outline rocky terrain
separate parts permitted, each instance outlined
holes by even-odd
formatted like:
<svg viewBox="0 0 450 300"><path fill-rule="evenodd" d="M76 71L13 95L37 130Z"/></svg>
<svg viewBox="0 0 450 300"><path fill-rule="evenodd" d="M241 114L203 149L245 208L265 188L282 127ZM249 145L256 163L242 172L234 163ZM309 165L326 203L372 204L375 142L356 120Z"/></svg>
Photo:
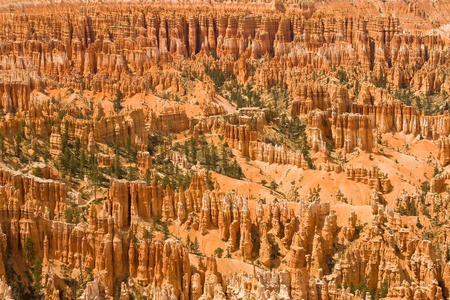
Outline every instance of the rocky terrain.
<svg viewBox="0 0 450 300"><path fill-rule="evenodd" d="M450 160L450 1L380 1L357 0L253 2L89 1L0 1L0 299L105 299L109 300L154 299L272 299L337 300L400 299L417 300L450 299Z"/></svg>

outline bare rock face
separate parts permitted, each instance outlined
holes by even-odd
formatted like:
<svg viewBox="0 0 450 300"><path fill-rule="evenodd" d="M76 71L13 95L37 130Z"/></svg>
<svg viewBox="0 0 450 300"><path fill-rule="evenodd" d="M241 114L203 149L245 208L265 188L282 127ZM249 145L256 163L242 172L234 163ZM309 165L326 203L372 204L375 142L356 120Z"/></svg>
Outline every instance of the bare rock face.
<svg viewBox="0 0 450 300"><path fill-rule="evenodd" d="M267 225L264 221L261 225L261 240L260 247L261 247L259 255L260 256L260 260L262 264L268 267L273 267L272 256L272 246L268 240Z"/></svg>
<svg viewBox="0 0 450 300"><path fill-rule="evenodd" d="M374 190L378 192L384 193L388 193L392 187L390 181L385 174L382 174L380 170L376 166L372 166L372 170L367 170L362 166L358 168L354 168L351 164L346 170L347 176L348 179L367 184L369 186L370 190Z"/></svg>
<svg viewBox="0 0 450 300"><path fill-rule="evenodd" d="M239 111L241 115L238 121L235 121L244 124L233 124L224 120L216 121L209 126L211 132L218 134L223 134L226 139L226 142L233 148L238 150L240 156L251 160L255 160L272 164L289 165L296 166L299 168L308 169L308 163L303 155L300 151L295 151L287 149L283 146L274 146L271 144L257 141L257 139L263 130L265 122L265 117L261 111L253 111L250 109L243 109ZM248 123L249 121L248 115L252 116L257 115L256 120L252 125L252 129Z"/></svg>
<svg viewBox="0 0 450 300"><path fill-rule="evenodd" d="M347 240L351 241L353 238L355 234L356 228L357 216L355 212L353 211L351 211L351 213L348 219L348 224L344 227L343 228L343 234Z"/></svg>
<svg viewBox="0 0 450 300"><path fill-rule="evenodd" d="M139 151L137 154L138 166L139 172L143 175L145 175L147 170L150 170L151 168L152 162L152 158L149 152L145 151Z"/></svg>
<svg viewBox="0 0 450 300"><path fill-rule="evenodd" d="M295 96L297 96L292 103L291 108L292 112L298 115L302 114L306 114L313 110L317 108L321 110L325 110L331 106L329 98L328 90L326 86L315 84L306 84L295 87L296 92Z"/></svg>
<svg viewBox="0 0 450 300"><path fill-rule="evenodd" d="M375 138L377 134L382 134L390 132L400 132L406 135L420 136L427 139L436 140L440 137L445 137L449 134L447 125L449 120L447 115L431 116L424 116L417 108L397 103L389 102L383 104L373 105L368 105L354 104L348 107L348 110L340 110L335 107L327 109L323 111L315 110L303 110L308 116L308 126L309 140L313 150L318 152L324 142L325 138L332 138L337 148L342 149L347 153L351 153L357 148L371 153L376 146ZM445 141L442 145L444 148Z"/></svg>
<svg viewBox="0 0 450 300"><path fill-rule="evenodd" d="M185 191L182 190L174 191L168 186L163 190L160 182L156 185L154 181L151 185L139 181L129 182L122 180L112 180L108 198L112 204L112 212L120 227L127 227L133 219L146 218L160 218L164 220L176 220L179 216L182 220L189 214L193 212L200 215L202 208L202 202L204 205L204 209L207 209L208 202L202 201L204 198L203 194L206 189L203 176L194 174L190 187Z"/></svg>
<svg viewBox="0 0 450 300"><path fill-rule="evenodd" d="M332 281L322 274L329 271L327 261L335 251L338 229L337 216L328 203L320 202L318 190L312 189L306 200L301 200L296 208L289 207L286 202L259 205L253 215L246 198L235 193L225 193L206 190L201 176L196 176L186 191L172 191L169 186L164 189L155 184L148 186L142 182L112 181L108 198L101 204L91 206L86 222L75 225L59 221L63 214L64 195L55 199L53 195L60 193L63 186L50 180L42 180L11 171L0 173L0 184L17 187L17 189L4 189L0 194L12 209L2 223L2 228L7 228L13 252L18 255L26 237L39 241L39 236L44 236L42 244L36 243L36 250L42 253L45 264L55 258L75 268L91 267L98 275L98 280L88 284L82 296L88 298L97 295L110 295L114 282L113 278L126 271L139 287L148 287L152 292L153 298L168 294L176 297L199 298L203 295L224 295L225 291L234 293L238 291L264 297L277 292L282 299L317 293L336 295L344 292L336 288L336 284L349 284L358 280L374 288L389 279L392 283L388 293L401 296L405 291L399 258L395 254L396 247L402 252L411 268L415 282L421 282L430 287L416 288L414 293L431 293L429 298L441 297L442 291L434 282L440 280L441 276L425 266L438 263L429 244L409 238L409 232L403 228L399 215L378 202L374 204L374 218L371 225L358 234L364 238L355 240L357 229L357 214L352 210L346 225L341 228L344 238L362 246L347 248L334 267ZM198 232L207 236L209 231L217 230L221 239L227 243L229 251L237 253L245 260L257 259L263 265L274 268L279 264L280 270L256 275L257 289L249 289L249 275L222 276L214 259L208 257L204 271L192 271L188 251L175 239L168 239L164 242L148 240L143 233L145 226L140 220L153 217L176 221L181 224L198 220ZM389 226L399 237L397 246L392 233L381 230L382 226ZM442 205L435 195L426 198L430 205ZM56 208L41 214L34 211L40 202L41 207ZM255 243L251 233L256 230L260 239ZM122 286L124 297L130 292L127 286ZM128 238L122 235L123 230L128 230L128 236L137 238ZM277 256L277 249L286 249ZM190 215L194 211L197 217Z"/></svg>
<svg viewBox="0 0 450 300"><path fill-rule="evenodd" d="M338 115L333 113L331 122L332 134L337 148L342 148L345 153L351 153L357 147L364 151L371 152L375 143L372 128L372 118L369 116L348 114Z"/></svg>
<svg viewBox="0 0 450 300"><path fill-rule="evenodd" d="M94 135L94 140L99 143L109 144L114 143L118 138L121 145L125 145L128 138L132 146L133 145L146 144L148 141L148 134L145 129L145 115L143 109L137 109L121 114L102 118L98 121L86 124L83 122L76 122L80 120L72 120L68 122L70 123L69 130L69 137L74 138L78 137L82 141L86 141L89 136L89 132L92 130Z"/></svg>
<svg viewBox="0 0 450 300"><path fill-rule="evenodd" d="M237 295L240 293L245 293L249 297L253 297L261 299L268 299L272 298L277 299L290 299L290 277L288 272L284 271L279 272L277 271L268 271L256 274L255 278L251 278L253 276L245 273L233 274L226 277L227 293L233 295Z"/></svg>
<svg viewBox="0 0 450 300"><path fill-rule="evenodd" d="M56 127L52 127L52 132L50 136L50 150L51 154L56 156L57 155L61 153L62 149L62 143L61 136Z"/></svg>
<svg viewBox="0 0 450 300"><path fill-rule="evenodd" d="M103 287L99 282L95 281L92 281L87 283L86 288L80 298L83 299L90 299L102 297L105 297L104 285Z"/></svg>
<svg viewBox="0 0 450 300"><path fill-rule="evenodd" d="M130 194L129 189L129 183L124 180L115 180L111 182L111 187L109 191L109 197L112 207L108 209L108 214L110 209L112 209L112 213L119 227L119 228L128 227L131 221L129 217L131 208L129 198Z"/></svg>
<svg viewBox="0 0 450 300"><path fill-rule="evenodd" d="M84 297L103 294L110 295L113 285L113 274L119 275L123 269L123 256L127 254L134 256L138 262L134 265L137 272L137 280L141 283L153 284L159 288L166 285L170 285L177 295L189 293L190 265L186 250L177 242L169 240L164 244L142 242L139 248L130 243L132 248L127 252L123 247L130 242L122 238L114 228L121 228L129 225L128 215L130 207L127 206L129 191L127 182L118 181L111 184L110 198L114 200L104 202L99 211L92 206L88 218L88 224L76 227L72 224L62 222L65 209L65 198L64 185L48 180L44 180L33 177L24 176L19 173L2 171L0 178L2 184L8 184L19 187L9 195L2 192L6 198L1 201L9 201L8 206L14 209L3 222L11 237L11 246L13 255L20 255L19 249L24 246L24 240L29 236L35 243L35 251L44 257L46 264L51 259L57 259L75 268L82 268L91 267L98 275L99 281L87 286ZM154 272L147 275L147 264L143 272L141 266L145 261ZM174 263L179 265L179 269L174 269ZM23 208L16 211L15 206ZM40 236L45 237L42 244ZM129 268L133 271L133 262ZM158 280L154 281L155 275Z"/></svg>
<svg viewBox="0 0 450 300"><path fill-rule="evenodd" d="M95 153L97 152L97 148L94 137L93 132L91 132L89 133L88 142L88 148L91 153Z"/></svg>
<svg viewBox="0 0 450 300"><path fill-rule="evenodd" d="M0 282L0 294L1 298L7 300L11 300L13 299L12 294L11 287L7 285L4 278L2 278L2 279Z"/></svg>
<svg viewBox="0 0 450 300"><path fill-rule="evenodd" d="M380 298L417 300L446 299L450 296L449 230L450 196L445 193L450 173L442 170L450 161L450 120L445 92L450 93L448 30L449 5L446 1L390 2L334 1L312 2L284 0L270 2L213 2L91 3L86 6L79 3L1 3L0 8L0 129L2 140L0 176L0 299L12 299L17 287L11 267L25 279L33 257L42 257L45 299L114 299L130 300L142 295L151 299L271 299L348 300ZM205 164L207 151L202 149L202 158L193 159L179 145L190 137L200 148L203 141L227 143L233 151L228 156L242 166L244 177L230 179L222 166ZM75 143L99 165L98 170L80 158L77 166L56 166L68 155L76 154ZM74 291L60 278L66 275L76 281L91 270L93 274L83 291ZM285 118L307 123L306 137L282 124ZM349 190L368 199L360 208L348 202ZM126 164L128 180L121 179L120 163ZM105 180L93 186L97 170ZM40 158L48 149L53 159ZM195 237L195 242L187 243L187 236Z"/></svg>
<svg viewBox="0 0 450 300"><path fill-rule="evenodd" d="M189 120L187 117L186 112L177 107L169 107L164 109L164 110L161 114L157 116L154 112L150 111L149 113L150 123L152 129L160 132L180 132L185 130L189 128Z"/></svg>
<svg viewBox="0 0 450 300"><path fill-rule="evenodd" d="M4 81L0 83L0 96L1 94L0 103L0 108L6 112L21 111L26 111L29 109L30 101L30 94L33 88L30 82L24 82L10 81L6 82Z"/></svg>
<svg viewBox="0 0 450 300"><path fill-rule="evenodd" d="M285 81L289 74L287 65L307 66L307 54L296 50L295 46L303 42L315 53L321 51L335 52L333 59L336 64L351 66L356 63L368 68L374 66L378 71L388 73L389 69L387 61L393 61L394 67L388 78L390 82L400 84L411 80L412 75L405 72L414 60L424 63L428 60L439 63L441 40L436 37L420 37L413 41L407 36L400 35L399 20L391 18L375 18L363 21L354 16L330 22L317 16L312 17L315 5L302 3L295 18L287 18L284 13L284 4L275 1L268 7L260 7L263 11L268 10L270 14L261 20L255 15L248 16L238 9L234 15L210 15L184 11L179 18L168 17L156 7L152 12L158 12L154 17L145 10L132 12L129 16L121 18L122 30L113 31L102 25L113 22L106 17L114 15L112 8L103 8L96 11L87 11L85 15L69 15L66 19L62 14L49 27L49 31L54 32L59 41L57 51L44 48L43 56L47 58L48 64L38 64L37 71L44 74L53 80L61 81L65 79L74 87L82 85L70 77L69 66L73 65L73 71L85 78L84 87L113 93L118 85L124 94L143 91L150 86L170 87L176 92L180 90L179 78L173 74L162 71L155 72L145 55L134 47L137 41L130 45L124 42L129 35L140 37L139 42L152 50L150 56L161 60L178 59L215 50L218 57L234 56L257 58L274 51L278 68L273 68L269 62L266 67L270 72L261 72L257 77L261 85L274 85L277 79ZM21 103L11 96L15 90L34 88L36 79L30 77L26 84L5 83L2 93L9 95L12 103ZM435 77L439 77L439 71L435 76L416 76L417 85L427 91L439 88L441 84L434 84ZM320 68L329 68L327 58L316 58L315 65ZM91 24L84 22L78 25L77 21L84 21L92 15L102 21ZM84 44L77 42L83 39L82 31L94 34ZM434 51L429 58L419 49L422 45ZM25 21L16 16L12 16L9 21L22 25ZM28 34L20 32L15 41L23 43ZM139 76L147 77L147 81L130 77L130 72ZM344 46L337 49L333 48L335 40L339 40ZM8 65L20 64L12 58L8 58ZM112 40L119 45L118 49L107 43ZM72 49L71 56L65 52L63 46ZM393 52L386 51L386 45L391 45ZM47 37L39 32L36 36L40 38ZM374 41L371 45L368 37L372 37ZM31 22L37 22L37 17L33 17ZM124 48L128 51L124 53L118 51ZM105 76L109 70L112 78ZM25 47L23 52L33 51ZM103 39L106 35L111 39Z"/></svg>
<svg viewBox="0 0 450 300"><path fill-rule="evenodd" d="M168 288L175 297L180 298L188 299L189 297L191 275L190 268L189 257L186 249L177 241L170 239L163 243L159 242L149 243L145 240L138 246L131 243L129 253L136 253L132 261L130 261L130 265L137 269L137 282L141 285L145 286L150 285L152 288L154 298L163 294Z"/></svg>
<svg viewBox="0 0 450 300"><path fill-rule="evenodd" d="M439 162L442 167L446 166L450 161L450 149L449 138L445 137L441 137L437 142L438 143L439 151L438 156Z"/></svg>
<svg viewBox="0 0 450 300"><path fill-rule="evenodd" d="M250 150L251 152L250 156L253 160L257 160L271 164L289 165L296 166L299 168L308 169L308 163L305 158L303 154L299 150L295 151L289 150L284 148L284 146L275 146L265 143L259 142L254 146L255 148Z"/></svg>

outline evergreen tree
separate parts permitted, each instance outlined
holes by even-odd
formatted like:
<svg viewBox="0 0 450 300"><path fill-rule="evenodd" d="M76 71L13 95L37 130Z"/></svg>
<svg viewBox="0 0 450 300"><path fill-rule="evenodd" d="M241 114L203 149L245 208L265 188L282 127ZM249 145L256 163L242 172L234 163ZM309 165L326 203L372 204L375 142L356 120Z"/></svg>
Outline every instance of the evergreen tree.
<svg viewBox="0 0 450 300"><path fill-rule="evenodd" d="M116 154L115 156L114 169L115 177L119 179L121 178L121 172L120 159L119 155Z"/></svg>
<svg viewBox="0 0 450 300"><path fill-rule="evenodd" d="M77 137L74 144L74 153L76 158L78 158L80 155L81 143L79 138Z"/></svg>
<svg viewBox="0 0 450 300"><path fill-rule="evenodd" d="M42 169L38 166L32 171L32 175L38 177L42 177Z"/></svg>
<svg viewBox="0 0 450 300"><path fill-rule="evenodd" d="M221 172L222 174L226 174L228 167L228 154L225 146L225 142L224 144L222 144L220 157L221 165Z"/></svg>
<svg viewBox="0 0 450 300"><path fill-rule="evenodd" d="M144 238L149 240L152 241L154 237L154 235L152 231L146 230L144 234Z"/></svg>
<svg viewBox="0 0 450 300"><path fill-rule="evenodd" d="M186 245L188 249L188 251L191 251L191 243L192 245L191 239L189 234L188 233L186 240Z"/></svg>
<svg viewBox="0 0 450 300"><path fill-rule="evenodd" d="M86 167L87 162L86 159L86 153L83 147L80 152L80 157L79 161L80 165L81 176L84 176L84 171Z"/></svg>
<svg viewBox="0 0 450 300"><path fill-rule="evenodd" d="M206 185L208 189L212 191L214 189L214 185L211 177L211 172L208 170L207 169L206 176Z"/></svg>
<svg viewBox="0 0 450 300"><path fill-rule="evenodd" d="M423 226L420 221L420 217L417 217L416 227L419 229L423 228Z"/></svg>
<svg viewBox="0 0 450 300"><path fill-rule="evenodd" d="M200 247L199 242L197 237L196 236L192 247L194 249L192 249L194 253L199 253L200 251Z"/></svg>
<svg viewBox="0 0 450 300"><path fill-rule="evenodd" d="M145 180L147 184L147 186L150 186L151 184L151 174L149 169L147 169L145 175Z"/></svg>
<svg viewBox="0 0 450 300"><path fill-rule="evenodd" d="M189 142L187 139L184 143L183 148L183 152L188 160L189 160L190 154L189 148L190 150Z"/></svg>
<svg viewBox="0 0 450 300"><path fill-rule="evenodd" d="M211 156L209 147L207 143L203 146L203 154L205 163L208 169L211 167Z"/></svg>
<svg viewBox="0 0 450 300"><path fill-rule="evenodd" d="M155 148L152 141L150 139L147 146L147 150L150 154L150 155L154 156L153 155L155 152Z"/></svg>
<svg viewBox="0 0 450 300"><path fill-rule="evenodd" d="M120 151L120 139L121 141L119 134L117 137L116 135L115 144L113 146L114 154L118 155Z"/></svg>
<svg viewBox="0 0 450 300"><path fill-rule="evenodd" d="M35 256L34 242L31 237L27 236L24 242L23 249L23 254L27 264L31 264Z"/></svg>
<svg viewBox="0 0 450 300"><path fill-rule="evenodd" d="M32 269L33 279L33 288L35 296L36 300L37 299L41 298L41 294L42 284L41 285L42 279L42 267L43 269L42 263L42 259L39 255L34 261Z"/></svg>
<svg viewBox="0 0 450 300"><path fill-rule="evenodd" d="M113 101L114 105L114 108L116 112L121 112L119 111L123 108L122 104L123 96L120 90L117 90L115 97Z"/></svg>
<svg viewBox="0 0 450 300"><path fill-rule="evenodd" d="M165 221L163 224L162 222L162 227L163 239L166 240L168 239L169 235L169 230L168 225Z"/></svg>
<svg viewBox="0 0 450 300"><path fill-rule="evenodd" d="M231 164L227 170L226 175L232 177L232 178L241 179L242 175L243 175L242 170L236 159L235 158L232 164Z"/></svg>
<svg viewBox="0 0 450 300"><path fill-rule="evenodd" d="M111 178L113 176L114 172L114 164L110 163L112 164L109 164L108 169L108 174Z"/></svg>
<svg viewBox="0 0 450 300"><path fill-rule="evenodd" d="M156 160L158 165L159 164L163 164L164 161L166 156L165 148L162 144L159 149L159 153L161 153L157 156Z"/></svg>
<svg viewBox="0 0 450 300"><path fill-rule="evenodd" d="M3 161L6 151L5 140L4 136L1 132L0 134L0 144L1 160Z"/></svg>
<svg viewBox="0 0 450 300"><path fill-rule="evenodd" d="M42 155L45 163L47 163L50 158L50 153L48 149L46 148L44 148L42 152L43 152Z"/></svg>
<svg viewBox="0 0 450 300"><path fill-rule="evenodd" d="M94 199L96 199L97 188L99 187L102 179L102 176L98 167L98 163L96 158L94 155L93 158L91 162L90 163L90 169L89 176L92 183L94 187Z"/></svg>
<svg viewBox="0 0 450 300"><path fill-rule="evenodd" d="M197 159L197 155L196 142L194 138L192 136L189 141L190 147L189 146L190 150L189 151L191 155L191 159L189 160L193 163L196 163Z"/></svg>
<svg viewBox="0 0 450 300"><path fill-rule="evenodd" d="M31 160L36 162L38 159L38 146L36 141L32 143L33 155L32 153Z"/></svg>
<svg viewBox="0 0 450 300"><path fill-rule="evenodd" d="M17 134L15 140L15 146L14 151L15 149L15 156L19 158L22 153L21 146L22 140L22 136L21 134Z"/></svg>
<svg viewBox="0 0 450 300"><path fill-rule="evenodd" d="M417 216L417 209L416 207L414 198L412 198L410 205L410 210L409 215L412 216Z"/></svg>
<svg viewBox="0 0 450 300"><path fill-rule="evenodd" d="M133 169L131 165L128 166L127 179L128 181L132 181L134 180Z"/></svg>
<svg viewBox="0 0 450 300"><path fill-rule="evenodd" d="M120 136L117 136L113 148L115 156L114 169L114 173L116 178L120 179L121 178L121 174L120 157Z"/></svg>
<svg viewBox="0 0 450 300"><path fill-rule="evenodd" d="M62 152L64 152L68 144L68 140L69 124L68 120L65 120L64 126L64 130L61 134L61 138Z"/></svg>
<svg viewBox="0 0 450 300"><path fill-rule="evenodd" d="M131 137L127 136L125 145L127 153L129 157L132 157L131 144L130 138Z"/></svg>
<svg viewBox="0 0 450 300"><path fill-rule="evenodd" d="M213 144L212 143L211 150L211 166L214 171L215 169L216 168L218 159L217 150L216 146Z"/></svg>
<svg viewBox="0 0 450 300"><path fill-rule="evenodd" d="M170 179L168 175L167 174L162 178L161 185L162 189L164 189L168 186L166 185L170 185Z"/></svg>
<svg viewBox="0 0 450 300"><path fill-rule="evenodd" d="M216 248L214 252L215 255L219 258L221 258L223 254L224 250L223 249L219 247L220 248Z"/></svg>
<svg viewBox="0 0 450 300"><path fill-rule="evenodd" d="M252 131L254 130L255 124L255 123L254 119L253 114L250 119L248 124L249 126L249 130Z"/></svg>
<svg viewBox="0 0 450 300"><path fill-rule="evenodd" d="M69 154L69 165L70 169L69 174L72 176L76 175L76 171L77 171L79 167L79 163L76 156L67 148L66 149Z"/></svg>

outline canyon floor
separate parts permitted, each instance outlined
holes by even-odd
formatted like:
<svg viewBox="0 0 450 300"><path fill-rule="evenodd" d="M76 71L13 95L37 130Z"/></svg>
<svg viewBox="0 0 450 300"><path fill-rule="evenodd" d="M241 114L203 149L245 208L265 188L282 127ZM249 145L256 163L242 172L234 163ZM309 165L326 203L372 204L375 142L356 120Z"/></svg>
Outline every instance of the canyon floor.
<svg viewBox="0 0 450 300"><path fill-rule="evenodd" d="M450 1L380 1L359 0L246 2L128 1L0 1L0 299L144 300L275 299L332 300L406 299L411 300L450 299L450 169Z"/></svg>

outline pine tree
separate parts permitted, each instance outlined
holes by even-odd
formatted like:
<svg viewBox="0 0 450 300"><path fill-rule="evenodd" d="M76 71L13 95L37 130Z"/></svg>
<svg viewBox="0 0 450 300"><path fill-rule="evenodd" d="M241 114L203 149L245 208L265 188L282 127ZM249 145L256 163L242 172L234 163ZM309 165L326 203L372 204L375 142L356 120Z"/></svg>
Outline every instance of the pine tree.
<svg viewBox="0 0 450 300"><path fill-rule="evenodd" d="M206 175L206 181L205 179L207 187L207 188L212 191L214 189L214 185L212 180L211 173L209 170L207 170Z"/></svg>
<svg viewBox="0 0 450 300"><path fill-rule="evenodd" d="M166 240L168 239L169 235L169 230L168 226L166 222L164 222L163 224L162 222L162 227L163 239Z"/></svg>
<svg viewBox="0 0 450 300"><path fill-rule="evenodd" d="M86 153L84 149L85 148L82 148L80 154L80 160L79 158L80 163L80 167L82 174L84 174L84 170L86 167Z"/></svg>
<svg viewBox="0 0 450 300"><path fill-rule="evenodd" d="M42 169L38 166L32 171L32 175L38 177L42 177Z"/></svg>
<svg viewBox="0 0 450 300"><path fill-rule="evenodd" d="M149 239L151 241L153 240L154 236L153 232L148 230L146 230L144 236L145 239Z"/></svg>
<svg viewBox="0 0 450 300"><path fill-rule="evenodd" d="M77 159L80 155L81 143L79 138L77 137L74 144L74 149L75 157L77 157Z"/></svg>
<svg viewBox="0 0 450 300"><path fill-rule="evenodd" d="M133 173L133 169L131 165L128 166L127 179L129 181L133 181L134 179Z"/></svg>
<svg viewBox="0 0 450 300"><path fill-rule="evenodd" d="M166 174L162 179L161 185L162 189L164 189L168 186L166 185L170 185L170 179L168 175Z"/></svg>
<svg viewBox="0 0 450 300"><path fill-rule="evenodd" d="M70 176L74 176L79 167L79 163L76 156L67 148L66 149L69 154L69 162L70 172L68 172L72 175Z"/></svg>
<svg viewBox="0 0 450 300"><path fill-rule="evenodd" d="M16 135L15 142L15 156L18 157L21 155L22 151L21 150L22 136L23 135L20 134Z"/></svg>
<svg viewBox="0 0 450 300"><path fill-rule="evenodd" d="M120 158L118 154L116 154L115 157L114 169L115 177L119 179L121 178L121 173Z"/></svg>
<svg viewBox="0 0 450 300"><path fill-rule="evenodd" d="M65 120L64 127L64 132L61 133L61 138L62 152L64 152L68 144L68 140L69 124L68 120Z"/></svg>
<svg viewBox="0 0 450 300"><path fill-rule="evenodd" d="M31 237L26 237L23 248L23 254L27 263L27 264L31 264L31 263L33 260L35 255L34 242Z"/></svg>
<svg viewBox="0 0 450 300"><path fill-rule="evenodd" d="M197 237L196 236L193 244L193 249L192 249L194 253L199 253L200 251L200 247L199 242Z"/></svg>
<svg viewBox="0 0 450 300"><path fill-rule="evenodd" d="M4 136L1 132L0 134L0 144L1 160L3 161L6 151L5 140Z"/></svg>
<svg viewBox="0 0 450 300"><path fill-rule="evenodd" d="M419 229L423 228L423 226L420 221L420 217L418 216L417 218L416 227Z"/></svg>
<svg viewBox="0 0 450 300"><path fill-rule="evenodd" d="M410 210L409 215L412 216L417 216L417 209L416 207L414 197L411 201L410 206Z"/></svg>
<svg viewBox="0 0 450 300"><path fill-rule="evenodd" d="M215 249L214 254L219 258L221 258L223 254L224 250L221 248L219 247Z"/></svg>
<svg viewBox="0 0 450 300"><path fill-rule="evenodd" d="M42 284L41 285L42 279L42 267L43 269L42 263L42 259L39 255L34 261L32 269L33 279L33 283L34 295L36 299L40 299L41 298L41 294Z"/></svg>
<svg viewBox="0 0 450 300"><path fill-rule="evenodd" d="M191 251L191 246L192 242L191 241L190 236L188 233L186 240L186 245L188 249L188 251Z"/></svg>
<svg viewBox="0 0 450 300"><path fill-rule="evenodd" d="M115 111L118 112L123 108L122 104L123 96L120 90L117 90L114 100L113 100Z"/></svg>
<svg viewBox="0 0 450 300"><path fill-rule="evenodd" d="M210 150L208 144L206 144L203 146L204 150L203 149L204 156L204 160L207 167L208 168L210 168L211 164L211 157Z"/></svg>
<svg viewBox="0 0 450 300"><path fill-rule="evenodd" d="M150 186L151 184L151 174L149 169L147 169L145 175L145 180L147 184L147 186Z"/></svg>
<svg viewBox="0 0 450 300"><path fill-rule="evenodd" d="M147 146L147 150L150 154L150 155L154 156L153 155L155 151L155 148L152 141L150 139Z"/></svg>
<svg viewBox="0 0 450 300"><path fill-rule="evenodd" d="M241 179L242 175L242 170L236 159L234 159L234 160L226 174L228 176L233 177L231 178Z"/></svg>
<svg viewBox="0 0 450 300"><path fill-rule="evenodd" d="M254 130L254 125L255 127L254 123L255 123L253 115L252 116L249 121L248 126L249 124L249 130L252 131Z"/></svg>
<svg viewBox="0 0 450 300"><path fill-rule="evenodd" d="M130 138L131 137L127 136L125 145L127 153L129 157L132 157L131 144Z"/></svg>
<svg viewBox="0 0 450 300"><path fill-rule="evenodd" d="M189 160L190 153L189 148L189 142L187 139L184 143L183 148L183 152L188 160Z"/></svg>
<svg viewBox="0 0 450 300"><path fill-rule="evenodd" d="M35 142L37 141L33 142L32 146L33 150L33 153L31 157L31 160L36 162L38 159L38 151L37 142Z"/></svg>
<svg viewBox="0 0 450 300"><path fill-rule="evenodd" d="M192 163L196 163L197 159L197 155L196 142L194 138L192 137L191 136L189 143L190 141L190 147L191 161Z"/></svg>
<svg viewBox="0 0 450 300"><path fill-rule="evenodd" d="M94 188L94 201L96 198L97 189L100 185L101 181L101 174L98 168L98 165L96 159L91 166L90 173L90 180L92 181Z"/></svg>
<svg viewBox="0 0 450 300"><path fill-rule="evenodd" d="M114 152L117 156L119 154L120 146L120 140L121 140L119 135L117 135L115 141L115 143L113 147Z"/></svg>
<svg viewBox="0 0 450 300"><path fill-rule="evenodd" d="M217 150L216 146L213 144L212 143L211 150L211 166L214 171L215 169L216 168L218 159Z"/></svg>
<svg viewBox="0 0 450 300"><path fill-rule="evenodd" d="M222 174L226 174L227 173L228 165L228 156L226 148L224 143L223 145L222 143L221 154L221 158L220 156L221 164L221 172Z"/></svg>

